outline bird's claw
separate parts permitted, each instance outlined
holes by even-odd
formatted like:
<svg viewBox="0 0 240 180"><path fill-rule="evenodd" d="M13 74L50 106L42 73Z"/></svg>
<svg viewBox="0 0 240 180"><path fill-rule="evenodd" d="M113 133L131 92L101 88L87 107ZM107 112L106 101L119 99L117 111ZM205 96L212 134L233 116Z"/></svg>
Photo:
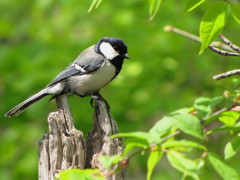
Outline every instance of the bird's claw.
<svg viewBox="0 0 240 180"><path fill-rule="evenodd" d="M94 103L94 100L101 101L103 101L105 104L108 111L110 111L110 106L106 100L98 93L94 93L96 94L91 95L91 98L90 103L93 108L97 107L96 106Z"/></svg>
<svg viewBox="0 0 240 180"><path fill-rule="evenodd" d="M94 102L94 98L92 97L90 101L90 103L91 107L95 108Z"/></svg>

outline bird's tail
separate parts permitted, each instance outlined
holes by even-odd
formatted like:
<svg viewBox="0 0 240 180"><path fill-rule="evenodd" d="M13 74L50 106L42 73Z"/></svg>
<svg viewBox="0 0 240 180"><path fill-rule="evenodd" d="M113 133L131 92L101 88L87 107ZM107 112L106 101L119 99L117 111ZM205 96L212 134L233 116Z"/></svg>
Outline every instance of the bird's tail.
<svg viewBox="0 0 240 180"><path fill-rule="evenodd" d="M21 113L27 108L34 103L38 101L48 95L47 93L47 89L44 89L30 97L16 106L10 110L5 114L6 117L10 117L19 115Z"/></svg>

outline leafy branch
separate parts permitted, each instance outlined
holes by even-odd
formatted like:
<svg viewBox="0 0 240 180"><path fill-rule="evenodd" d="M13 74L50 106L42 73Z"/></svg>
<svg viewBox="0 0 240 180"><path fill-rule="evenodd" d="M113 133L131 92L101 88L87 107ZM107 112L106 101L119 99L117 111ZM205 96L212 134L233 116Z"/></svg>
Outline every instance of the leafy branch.
<svg viewBox="0 0 240 180"><path fill-rule="evenodd" d="M210 49L217 53L221 55L228 56L240 56L240 52L239 51L240 47L232 43L232 42L222 35L219 36L221 39L225 44L221 43L222 42L216 41L212 42L209 46ZM164 29L167 32L173 32L175 33L183 36L200 43L202 42L200 38L197 36L190 33L177 28L169 25L167 26L165 26ZM232 52L235 51L237 52ZM223 49L220 49L221 48Z"/></svg>
<svg viewBox="0 0 240 180"><path fill-rule="evenodd" d="M223 43L219 42L212 42L209 46L210 49L216 53L221 55L228 56L240 56L240 47L232 43L231 41L221 34L219 36ZM175 33L191 39L197 42L200 42L201 44L201 39L197 36L185 31L184 31L172 26L166 26L165 25L164 30L168 32L173 32ZM223 73L213 76L214 81L215 80L218 80L232 76L240 74L240 69L237 69L233 70Z"/></svg>
<svg viewBox="0 0 240 180"><path fill-rule="evenodd" d="M240 128L240 123L236 123L240 116L239 112L235 111L238 106L238 97L237 92L233 97L227 96L221 96L213 98L206 98L204 97L196 99L192 107L188 108L180 109L164 117L160 120L147 132L143 132L121 133L113 136L113 138L117 138L122 137L126 138L125 143L125 149L118 163L120 167L127 164L133 157L145 154L148 150L150 152L147 163L148 172L147 176L147 180L150 180L154 169L157 163L161 160L163 155L166 154L168 160L172 166L174 168L183 173L183 177L189 176L195 179L199 179L199 173L203 168L205 163L209 162L220 176L224 179L238 179L238 173L221 159L221 157L214 152L209 150L206 144L203 146L203 142L206 141L206 137L215 132L224 131L229 131L233 136L233 140L227 143L225 149L225 157L230 158L234 157L240 150L239 146L238 151L234 151L230 148L237 143L240 143L240 139L235 136L233 132L239 132ZM175 139L181 132L202 140L202 144L196 141L197 140L191 141L184 138L180 140ZM221 126L206 130L203 133L204 126L216 120L217 120L223 123ZM193 160L187 157L187 153L197 149L203 150L196 159ZM227 108L224 107L219 109L219 106L226 103L226 101L233 103ZM110 167L106 160L107 167Z"/></svg>

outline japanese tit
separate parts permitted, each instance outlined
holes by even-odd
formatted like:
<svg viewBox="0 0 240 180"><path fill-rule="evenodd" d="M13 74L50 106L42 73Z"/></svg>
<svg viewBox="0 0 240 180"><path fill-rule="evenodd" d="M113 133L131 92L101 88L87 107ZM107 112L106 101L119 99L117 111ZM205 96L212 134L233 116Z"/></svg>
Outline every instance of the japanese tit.
<svg viewBox="0 0 240 180"><path fill-rule="evenodd" d="M6 113L5 116L8 117L17 116L28 107L34 103L38 101L48 95L52 95L54 96L50 99L54 99L58 96L65 94L70 95L75 94L82 97L87 96L91 96L99 92L99 90L113 80L120 72L125 58L129 59L127 52L127 47L125 43L120 39L112 37L105 37L98 41L96 45L91 46L83 51L75 60L72 64L71 64L63 71L51 82L44 88L40 91L19 104Z"/></svg>

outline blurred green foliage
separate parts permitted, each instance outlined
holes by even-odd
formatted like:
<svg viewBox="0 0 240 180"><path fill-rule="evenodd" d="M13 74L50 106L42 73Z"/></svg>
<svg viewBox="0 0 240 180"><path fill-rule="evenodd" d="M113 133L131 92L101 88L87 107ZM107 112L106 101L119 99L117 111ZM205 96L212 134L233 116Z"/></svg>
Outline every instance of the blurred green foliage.
<svg viewBox="0 0 240 180"><path fill-rule="evenodd" d="M3 116L8 110L18 103L39 90L46 85L61 71L76 58L83 49L95 43L104 36L111 36L118 37L124 40L128 46L131 59L126 61L119 77L101 91L111 106L111 111L119 126L120 132L139 131L147 130L166 113L190 105L198 96L210 96L214 97L222 94L224 90L230 90L234 88L231 78L223 81L215 82L211 77L216 74L236 68L239 60L235 57L223 57L207 49L202 55L198 56L200 45L178 35L164 32L163 26L170 24L198 35L199 24L208 4L204 4L189 14L184 14L185 4L181 1L170 1L163 3L153 21L149 21L149 6L148 1L133 0L111 1L103 1L98 8L87 13L92 1L62 0L26 0L20 1L14 0L4 1L0 2L0 134L1 138L0 145L0 176L2 180L19 179L37 179L37 148L39 140L47 129L47 116L49 112L57 110L54 102L48 103L47 98L34 105L18 117L9 119ZM80 98L72 95L69 100L74 115L76 126L86 134L91 128L93 110L90 106L88 98ZM129 171L131 179L145 179L145 170L146 159L133 159ZM170 165L163 159L158 172L152 179L178 179L182 176L177 171L169 169ZM239 44L239 25L235 23L234 18L229 18L223 33L227 37L235 43ZM215 138L213 145L220 147L224 142L223 135ZM219 177L212 173L211 166L206 177L211 178ZM236 162L236 166L240 165Z"/></svg>

